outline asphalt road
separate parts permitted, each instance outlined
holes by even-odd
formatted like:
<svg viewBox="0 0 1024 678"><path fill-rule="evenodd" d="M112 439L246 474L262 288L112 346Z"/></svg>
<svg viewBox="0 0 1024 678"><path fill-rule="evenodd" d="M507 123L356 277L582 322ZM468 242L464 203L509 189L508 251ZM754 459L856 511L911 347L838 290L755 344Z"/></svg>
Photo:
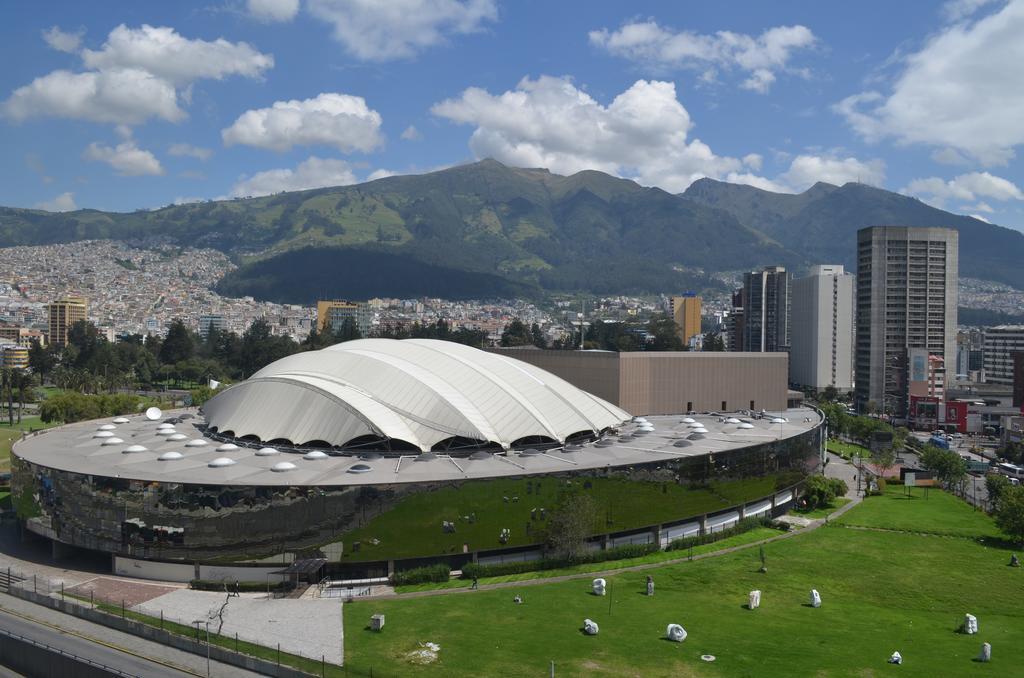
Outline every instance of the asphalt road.
<svg viewBox="0 0 1024 678"><path fill-rule="evenodd" d="M124 652L6 612L0 610L0 629L88 660L132 676L140 676L159 678L183 678L194 674L186 673L132 654Z"/></svg>

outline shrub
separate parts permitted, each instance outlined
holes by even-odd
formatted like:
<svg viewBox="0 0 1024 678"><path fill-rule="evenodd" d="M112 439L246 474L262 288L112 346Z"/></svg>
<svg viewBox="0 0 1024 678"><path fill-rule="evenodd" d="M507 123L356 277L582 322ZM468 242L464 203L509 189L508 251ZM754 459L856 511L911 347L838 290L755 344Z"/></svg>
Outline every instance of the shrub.
<svg viewBox="0 0 1024 678"><path fill-rule="evenodd" d="M415 568L394 573L391 577L391 584L396 586L403 585L409 585L436 582L440 583L447 582L450 578L451 569L447 564L441 563Z"/></svg>
<svg viewBox="0 0 1024 678"><path fill-rule="evenodd" d="M478 563L468 563L462 569L461 579L472 579L476 577L490 577L569 567L577 564L601 562L644 556L659 550L659 545L655 543L649 544L634 544L597 551L585 552L571 558L547 558L530 561L521 561L489 565L482 565Z"/></svg>
<svg viewBox="0 0 1024 678"><path fill-rule="evenodd" d="M667 551L688 549L693 546L697 546L712 543L733 536L747 532L758 527L769 527L788 530L788 525L767 517L751 517L739 521L733 526L720 531L693 536L674 540L666 546ZM780 527L785 524L785 528Z"/></svg>

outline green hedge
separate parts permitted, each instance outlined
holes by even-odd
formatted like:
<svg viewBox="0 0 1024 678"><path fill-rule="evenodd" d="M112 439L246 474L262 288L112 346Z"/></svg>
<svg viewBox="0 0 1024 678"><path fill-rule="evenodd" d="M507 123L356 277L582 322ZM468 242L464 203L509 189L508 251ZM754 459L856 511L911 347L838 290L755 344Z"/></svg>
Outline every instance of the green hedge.
<svg viewBox="0 0 1024 678"><path fill-rule="evenodd" d="M788 531L789 527L787 523L776 521L767 517L752 517L741 520L733 526L720 531L677 539L670 542L666 547L666 551L689 549L691 547L712 543L733 536L744 533L759 527L768 527Z"/></svg>
<svg viewBox="0 0 1024 678"><path fill-rule="evenodd" d="M266 592L268 588L267 581L227 581L203 580L195 579L190 581L190 588L203 591L224 591L225 584L230 592ZM270 591L283 592L294 590L295 584L291 581L283 581L270 584Z"/></svg>
<svg viewBox="0 0 1024 678"><path fill-rule="evenodd" d="M440 563L432 565L415 568L394 573L391 577L391 583L396 586L403 585L410 585L434 582L447 582L450 578L451 568L446 564Z"/></svg>
<svg viewBox="0 0 1024 678"><path fill-rule="evenodd" d="M591 552L572 558L553 558L528 561L522 561L490 565L483 565L476 563L469 563L462 568L461 579L472 579L476 577L486 577L501 576L543 570L562 568L584 563L591 563L637 557L653 553L660 549L657 543L628 545L610 549Z"/></svg>

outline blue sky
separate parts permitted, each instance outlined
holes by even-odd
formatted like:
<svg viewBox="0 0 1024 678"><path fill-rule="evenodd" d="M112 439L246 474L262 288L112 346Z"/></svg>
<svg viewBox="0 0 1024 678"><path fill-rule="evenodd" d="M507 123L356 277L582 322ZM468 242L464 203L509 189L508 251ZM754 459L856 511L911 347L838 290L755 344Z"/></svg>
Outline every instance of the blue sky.
<svg viewBox="0 0 1024 678"><path fill-rule="evenodd" d="M795 193L820 180L836 183L857 180L904 192L944 208L1024 230L1024 172L1015 152L1024 140L1024 0L829 3L565 2L474 0L223 0L216 2L5 3L0 13L0 144L0 205L64 210L85 207L124 211L189 200L262 194L435 169L489 156L516 166L544 166L562 174L592 167L677 192L702 175Z"/></svg>

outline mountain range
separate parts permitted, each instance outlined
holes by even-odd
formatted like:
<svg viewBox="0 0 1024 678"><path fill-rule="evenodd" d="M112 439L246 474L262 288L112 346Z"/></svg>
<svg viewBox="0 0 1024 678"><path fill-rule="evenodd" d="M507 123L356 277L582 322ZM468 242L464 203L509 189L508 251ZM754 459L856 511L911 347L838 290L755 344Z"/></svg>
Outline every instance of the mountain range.
<svg viewBox="0 0 1024 678"><path fill-rule="evenodd" d="M946 226L960 230L960 274L1024 287L1024 236L1020 232L939 210L911 198L854 182L840 187L819 183L799 195L782 194L702 178L679 196L592 170L561 177L543 169L511 168L491 159L430 173L391 177L352 186L324 188L261 197L194 203L126 213L81 210L59 213L0 207L0 246L33 245L101 238L134 241L158 237L181 246L210 247L227 252L240 265L218 285L223 294L303 304L320 297L435 296L450 298L530 296L547 291L580 291L603 294L680 291L720 286L711 274L782 263L797 272L811 263L843 263L853 269L857 228L875 224Z"/></svg>

